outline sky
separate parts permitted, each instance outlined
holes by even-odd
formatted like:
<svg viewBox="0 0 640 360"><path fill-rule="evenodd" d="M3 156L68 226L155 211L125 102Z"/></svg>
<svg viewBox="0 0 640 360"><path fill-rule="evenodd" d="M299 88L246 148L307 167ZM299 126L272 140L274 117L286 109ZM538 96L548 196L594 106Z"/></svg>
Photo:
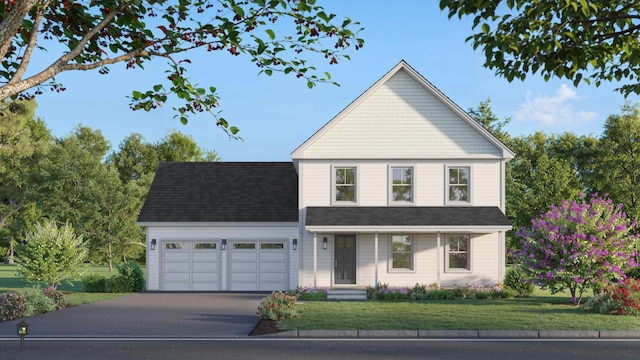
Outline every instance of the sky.
<svg viewBox="0 0 640 360"><path fill-rule="evenodd" d="M157 142L174 129L191 136L204 149L215 150L223 161L289 161L294 150L403 59L465 111L475 107L490 98L493 112L501 119L512 119L505 129L513 136L526 135L541 131L548 133L572 132L578 135L601 135L606 117L619 113L626 99L615 90L617 84L604 84L598 87L581 84L575 88L569 80L553 79L545 83L540 75L531 75L524 81L509 82L483 67L484 58L480 50L474 51L472 45L464 41L472 32L470 19L449 18L438 8L438 1L408 0L397 2L362 0L344 1L322 1L325 11L360 22L364 30L358 35L366 40L362 50L350 52L351 60L334 65L319 61L313 62L321 74L327 70L340 86L321 84L309 90L305 81L280 74L258 76L258 68L246 57L234 57L225 52L190 54L189 76L194 84L217 87L223 117L238 127L243 141L232 140L216 126L213 117L207 114L191 117L186 127L175 118L171 106L149 112L132 111L128 108L130 91L149 88L164 78L165 62L161 60L145 66L145 70L124 70L124 64L111 65L111 74L101 76L97 71L62 73L55 78L68 89L61 93L46 93L38 98L37 115L45 120L55 137L67 136L79 123L101 131L115 150L130 133L140 133L147 142ZM627 100L637 102L637 96L630 96Z"/></svg>

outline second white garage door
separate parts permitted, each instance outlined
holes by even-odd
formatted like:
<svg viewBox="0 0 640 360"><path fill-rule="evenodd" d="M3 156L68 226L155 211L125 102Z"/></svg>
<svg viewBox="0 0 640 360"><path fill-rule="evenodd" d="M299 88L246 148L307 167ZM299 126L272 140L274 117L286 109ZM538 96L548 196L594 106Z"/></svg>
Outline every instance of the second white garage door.
<svg viewBox="0 0 640 360"><path fill-rule="evenodd" d="M229 247L229 280L230 290L235 291L250 291L283 290L287 289L286 282L287 256L286 242L282 241L257 241L253 240L249 241L241 241L237 240L232 242Z"/></svg>

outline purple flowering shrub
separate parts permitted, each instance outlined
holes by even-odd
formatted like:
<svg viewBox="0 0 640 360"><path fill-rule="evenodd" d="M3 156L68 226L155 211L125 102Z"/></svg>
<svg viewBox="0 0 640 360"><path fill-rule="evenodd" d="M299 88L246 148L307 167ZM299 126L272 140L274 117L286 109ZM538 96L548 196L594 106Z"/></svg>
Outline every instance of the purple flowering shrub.
<svg viewBox="0 0 640 360"><path fill-rule="evenodd" d="M11 290L4 293L0 296L0 322L4 321L8 321L24 317L26 315L28 306L26 297L24 294L14 290Z"/></svg>
<svg viewBox="0 0 640 360"><path fill-rule="evenodd" d="M622 205L614 206L611 200L594 195L587 201L582 197L582 202L564 201L560 206L552 206L550 211L532 220L530 228L524 227L516 234L520 237L521 249L513 252L514 261L524 272L529 281L543 288L547 288L553 293L569 290L573 302L579 305L585 291L591 289L597 292L604 290L607 285L626 279L625 271L636 267L634 244L639 235L630 233L637 224L630 220L622 210Z"/></svg>

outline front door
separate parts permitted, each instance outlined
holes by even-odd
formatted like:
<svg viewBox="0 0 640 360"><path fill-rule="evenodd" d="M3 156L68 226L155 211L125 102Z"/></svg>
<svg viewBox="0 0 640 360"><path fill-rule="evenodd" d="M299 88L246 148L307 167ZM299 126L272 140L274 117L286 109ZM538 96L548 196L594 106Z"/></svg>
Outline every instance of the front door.
<svg viewBox="0 0 640 360"><path fill-rule="evenodd" d="M335 274L335 284L356 284L356 235L335 235L335 256L334 260Z"/></svg>

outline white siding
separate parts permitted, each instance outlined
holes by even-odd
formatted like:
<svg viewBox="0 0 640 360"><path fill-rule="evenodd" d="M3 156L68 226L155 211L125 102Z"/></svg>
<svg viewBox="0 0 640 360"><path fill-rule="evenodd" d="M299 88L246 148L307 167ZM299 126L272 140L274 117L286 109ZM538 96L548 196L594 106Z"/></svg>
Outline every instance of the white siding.
<svg viewBox="0 0 640 360"><path fill-rule="evenodd" d="M352 159L393 158L397 159L434 158L445 156L467 157L471 156L500 157L501 151L456 114L437 97L429 91L403 70L400 70L369 96L363 99L358 105L329 127L326 131L304 150L301 158L330 159Z"/></svg>
<svg viewBox="0 0 640 360"><path fill-rule="evenodd" d="M446 205L447 188L445 183L447 166L469 166L471 170L471 179L472 205L479 206L501 206L501 162L497 160L478 160L472 161L448 160L415 160L411 161L387 160L332 161L320 160L306 160L301 162L299 168L301 196L299 206L303 208L310 206L332 206L333 166L357 166L357 206L384 206L389 205L389 167L394 166L414 166L414 206L441 206Z"/></svg>
<svg viewBox="0 0 640 360"><path fill-rule="evenodd" d="M248 224L244 226L191 226L165 226L161 227L155 226L147 228L147 290L152 291L162 290L161 281L161 257L160 244L166 240L194 240L203 239L219 241L224 238L228 240L228 246L235 240L284 240L288 249L288 259L287 289L295 289L298 285L298 276L300 241L296 251L291 249L292 239L298 238L299 230L298 226L252 226ZM227 278L228 270L228 260L229 248L220 252L221 260L222 281L221 290L228 290ZM150 239L156 239L157 244L155 250L150 250Z"/></svg>

